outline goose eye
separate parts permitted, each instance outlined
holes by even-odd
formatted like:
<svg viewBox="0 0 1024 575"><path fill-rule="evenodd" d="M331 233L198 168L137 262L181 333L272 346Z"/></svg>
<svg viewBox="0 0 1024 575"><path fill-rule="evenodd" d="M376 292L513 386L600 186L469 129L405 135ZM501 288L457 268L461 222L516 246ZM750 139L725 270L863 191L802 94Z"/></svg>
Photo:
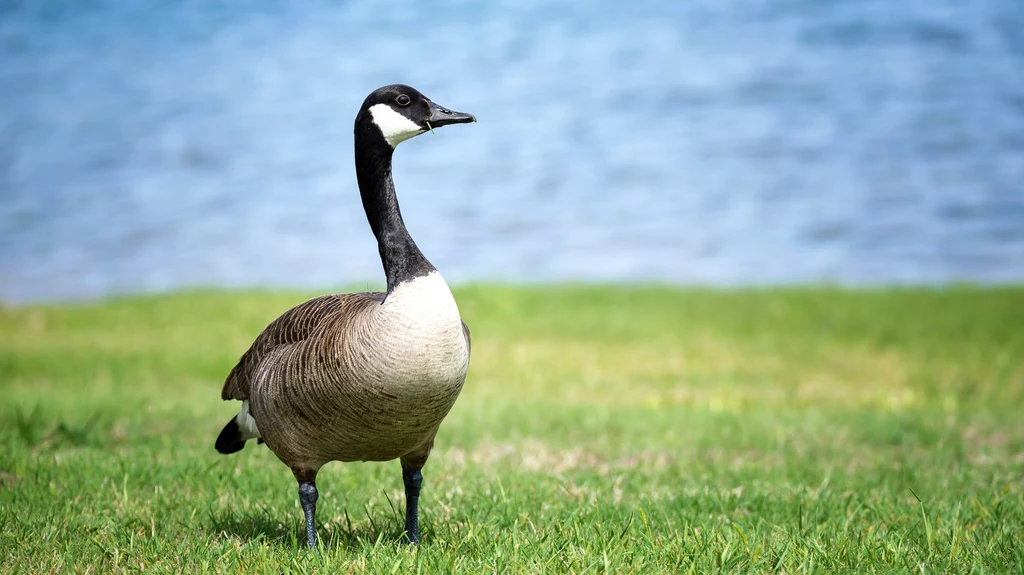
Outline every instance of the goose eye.
<svg viewBox="0 0 1024 575"><path fill-rule="evenodd" d="M398 105L403 107L409 105L411 100L406 94L402 94L398 96L395 101Z"/></svg>

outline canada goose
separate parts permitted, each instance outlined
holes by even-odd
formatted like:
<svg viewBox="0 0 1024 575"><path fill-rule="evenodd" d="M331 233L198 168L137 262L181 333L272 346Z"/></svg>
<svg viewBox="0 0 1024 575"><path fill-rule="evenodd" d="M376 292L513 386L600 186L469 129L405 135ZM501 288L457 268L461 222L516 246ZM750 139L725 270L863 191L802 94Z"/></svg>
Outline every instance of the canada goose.
<svg viewBox="0 0 1024 575"><path fill-rule="evenodd" d="M418 501L422 480L421 470L429 456L439 426L462 390L470 359L470 335L447 284L411 238L401 216L392 177L392 155L398 143L443 125L475 122L475 116L442 108L408 85L388 85L369 94L355 118L354 137L356 175L364 209L377 242L387 282L387 292L323 295L292 308L266 327L228 375L222 390L222 400L242 400L240 413L227 424L216 440L215 449L224 454L238 452L250 438L264 442L292 471L299 484L299 498L304 512L309 546L316 546L315 512L318 496L315 481L319 469L329 461L386 461L400 458L406 497L405 533L410 543L419 544Z"/></svg>

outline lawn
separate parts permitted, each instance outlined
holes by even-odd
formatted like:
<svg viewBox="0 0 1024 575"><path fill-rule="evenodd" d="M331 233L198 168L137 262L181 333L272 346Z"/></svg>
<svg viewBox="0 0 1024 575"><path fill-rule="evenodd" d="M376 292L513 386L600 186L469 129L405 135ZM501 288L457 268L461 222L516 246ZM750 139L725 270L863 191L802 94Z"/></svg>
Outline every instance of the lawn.
<svg viewBox="0 0 1024 575"><path fill-rule="evenodd" d="M443 426L425 472L421 511L423 546L399 545L404 499L398 462L330 464L318 476L321 549L308 552L292 473L264 447L251 443L241 453L223 457L213 450L213 439L238 406L218 399L223 378L265 323L312 293L192 292L85 303L0 308L0 572L295 573L438 573L979 572L1024 573L1024 287L843 290L823 287L723 290L593 286L526 287L472 286L455 290L464 317L473 330L473 359L465 390Z"/></svg>

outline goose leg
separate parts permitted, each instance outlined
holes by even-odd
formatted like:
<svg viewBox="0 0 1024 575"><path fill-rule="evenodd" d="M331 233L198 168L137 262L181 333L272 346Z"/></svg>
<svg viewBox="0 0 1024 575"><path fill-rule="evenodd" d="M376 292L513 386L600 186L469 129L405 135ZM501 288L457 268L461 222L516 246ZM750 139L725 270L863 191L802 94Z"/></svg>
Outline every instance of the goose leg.
<svg viewBox="0 0 1024 575"><path fill-rule="evenodd" d="M317 546L317 536L315 522L316 503L318 498L318 493L315 484L316 471L304 470L298 470L292 469L299 484L298 492L301 505L304 513L307 535L307 541L308 545L311 549Z"/></svg>
<svg viewBox="0 0 1024 575"><path fill-rule="evenodd" d="M413 545L418 545L420 541L418 514L418 503L422 482L421 470L425 465L433 446L435 430L424 443L414 450L401 458L401 462L406 499L405 535L407 542Z"/></svg>
<svg viewBox="0 0 1024 575"><path fill-rule="evenodd" d="M420 541L418 518L418 502L422 481L422 475L420 469L412 470L403 468L403 479L406 495L406 505L405 532L408 542L413 545L418 545Z"/></svg>

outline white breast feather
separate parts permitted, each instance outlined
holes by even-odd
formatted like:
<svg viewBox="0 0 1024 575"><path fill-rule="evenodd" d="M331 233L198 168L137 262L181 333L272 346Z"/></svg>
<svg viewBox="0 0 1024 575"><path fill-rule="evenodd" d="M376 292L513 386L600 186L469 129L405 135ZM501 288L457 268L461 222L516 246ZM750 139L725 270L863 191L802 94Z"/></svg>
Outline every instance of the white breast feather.
<svg viewBox="0 0 1024 575"><path fill-rule="evenodd" d="M451 381L460 381L465 377L469 359L469 350L465 338L457 305L447 285L439 273L435 271L428 275L399 284L388 297L380 309L379 319L383 322L383 333L387 334L381 345L395 352L392 356L401 362L392 366L405 373L395 373L396 379L410 381L438 380Z"/></svg>

